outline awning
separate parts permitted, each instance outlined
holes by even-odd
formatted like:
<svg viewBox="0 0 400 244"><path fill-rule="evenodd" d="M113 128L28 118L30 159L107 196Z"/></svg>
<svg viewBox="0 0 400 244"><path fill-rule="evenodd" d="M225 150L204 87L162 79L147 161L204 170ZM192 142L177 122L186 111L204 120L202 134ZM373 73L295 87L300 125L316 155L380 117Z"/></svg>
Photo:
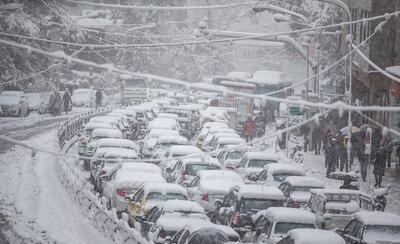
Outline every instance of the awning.
<svg viewBox="0 0 400 244"><path fill-rule="evenodd" d="M384 70L391 74L400 78L400 66L390 66L392 67L388 67Z"/></svg>

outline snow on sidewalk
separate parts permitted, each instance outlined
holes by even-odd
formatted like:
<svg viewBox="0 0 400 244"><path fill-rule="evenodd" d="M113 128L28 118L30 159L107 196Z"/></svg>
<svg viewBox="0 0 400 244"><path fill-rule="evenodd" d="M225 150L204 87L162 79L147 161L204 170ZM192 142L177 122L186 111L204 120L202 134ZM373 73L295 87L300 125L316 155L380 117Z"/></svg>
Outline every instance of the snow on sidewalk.
<svg viewBox="0 0 400 244"><path fill-rule="evenodd" d="M2 215L6 216L12 227L14 233L10 238L11 243L41 242L82 243L110 243L112 241L105 238L103 234L92 226L90 221L83 216L81 208L74 204L72 200L59 180L55 171L56 157L47 154L39 153L33 159L31 156L31 151L20 147L14 147L4 154L0 154L0 197L1 201L0 210ZM31 139L27 140L28 143L50 150L56 150L56 144L54 140L55 130L53 130Z"/></svg>

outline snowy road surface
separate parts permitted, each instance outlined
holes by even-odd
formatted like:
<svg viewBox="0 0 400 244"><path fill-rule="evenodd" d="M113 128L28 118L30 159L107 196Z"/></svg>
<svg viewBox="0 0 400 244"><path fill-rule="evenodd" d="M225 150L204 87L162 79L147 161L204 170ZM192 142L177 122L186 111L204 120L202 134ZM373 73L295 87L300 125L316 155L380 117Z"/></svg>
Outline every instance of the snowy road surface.
<svg viewBox="0 0 400 244"><path fill-rule="evenodd" d="M102 233L93 227L89 220L83 217L81 208L74 204L64 187L60 182L56 175L55 168L57 161L57 157L39 153L33 159L29 150L19 147L12 147L2 154L0 154L0 197L0 211L2 218L0 224L6 236L10 239L10 243L109 243L110 241L105 238ZM53 129L25 141L30 144L38 146L44 149L52 150L56 150L55 135L56 130ZM0 242L4 240L0 237Z"/></svg>

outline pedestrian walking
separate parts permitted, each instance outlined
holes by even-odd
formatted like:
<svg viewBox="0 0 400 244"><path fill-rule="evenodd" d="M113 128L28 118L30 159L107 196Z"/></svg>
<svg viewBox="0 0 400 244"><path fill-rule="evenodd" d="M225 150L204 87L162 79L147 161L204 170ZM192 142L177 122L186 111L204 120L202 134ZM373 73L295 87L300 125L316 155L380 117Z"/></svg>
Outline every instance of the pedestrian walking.
<svg viewBox="0 0 400 244"><path fill-rule="evenodd" d="M327 167L326 176L329 177L330 177L330 173L335 172L335 170L337 159L337 142L336 138L332 137L327 143L325 150L325 158Z"/></svg>
<svg viewBox="0 0 400 244"><path fill-rule="evenodd" d="M301 128L301 133L303 134L304 140L304 152L307 152L309 143L309 138L310 128L308 124L304 124Z"/></svg>
<svg viewBox="0 0 400 244"><path fill-rule="evenodd" d="M55 98L53 104L53 110L54 116L59 115L61 111L61 107L62 99L60 94L57 90L55 93Z"/></svg>
<svg viewBox="0 0 400 244"><path fill-rule="evenodd" d="M103 94L101 89L100 89L98 90L97 90L95 94L95 98L96 108L101 107L102 105Z"/></svg>
<svg viewBox="0 0 400 244"><path fill-rule="evenodd" d="M64 110L66 113L67 115L70 105L72 105L71 95L70 94L68 88L66 88L64 94L62 98L61 104L63 104Z"/></svg>
<svg viewBox="0 0 400 244"><path fill-rule="evenodd" d="M252 119L250 115L244 123L243 126L243 132L246 139L246 142L248 142L252 141L254 136L255 130L255 123Z"/></svg>
<svg viewBox="0 0 400 244"><path fill-rule="evenodd" d="M346 172L348 172L348 156L347 149L348 137L346 136L344 136L340 133L339 132L338 139L338 158L340 171L342 171L345 169Z"/></svg>
<svg viewBox="0 0 400 244"><path fill-rule="evenodd" d="M392 137L388 134L387 134L383 136L382 141L385 151L387 159L387 167L391 168L391 157L393 149Z"/></svg>
<svg viewBox="0 0 400 244"><path fill-rule="evenodd" d="M322 139L323 135L322 134L322 130L321 125L316 125L313 130L312 135L313 148L315 155L320 155L321 151L322 143Z"/></svg>
<svg viewBox="0 0 400 244"><path fill-rule="evenodd" d="M56 97L56 91L55 91L50 95L49 102L49 113L53 116L55 116L54 109L55 108L54 105Z"/></svg>
<svg viewBox="0 0 400 244"><path fill-rule="evenodd" d="M374 165L373 173L375 177L375 187L381 187L382 179L385 173L386 158L386 154L385 150L383 146L382 145L376 154Z"/></svg>

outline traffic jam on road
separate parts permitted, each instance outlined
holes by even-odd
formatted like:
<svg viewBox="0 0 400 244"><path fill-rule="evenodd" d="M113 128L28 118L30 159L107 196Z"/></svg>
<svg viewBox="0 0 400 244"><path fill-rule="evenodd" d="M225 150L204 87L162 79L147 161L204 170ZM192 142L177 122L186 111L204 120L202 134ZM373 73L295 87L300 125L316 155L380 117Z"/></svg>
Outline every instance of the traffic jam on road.
<svg viewBox="0 0 400 244"><path fill-rule="evenodd" d="M164 92L162 97L135 105L126 106L90 119L78 135L77 150L82 159L82 170L87 171L87 178L93 186L93 190L107 200L107 209L116 209L118 215L128 214L130 226L139 232L148 240L155 243L219 243L232 242L289 244L294 243L330 243L334 244L351 243L397 243L400 239L400 217L394 214L381 212L382 208L373 195L357 190L328 188L323 180L314 176L306 169L304 159L300 162L286 156L281 149L273 145L278 136L268 136L268 124L266 134L247 143L244 130L239 130L231 110L218 106L212 106L194 97L209 97L205 101L219 99L203 91L187 95L178 94L189 102L178 105L176 92ZM350 173L336 172L336 179L349 178ZM186 242L189 240L199 240L199 242Z"/></svg>

